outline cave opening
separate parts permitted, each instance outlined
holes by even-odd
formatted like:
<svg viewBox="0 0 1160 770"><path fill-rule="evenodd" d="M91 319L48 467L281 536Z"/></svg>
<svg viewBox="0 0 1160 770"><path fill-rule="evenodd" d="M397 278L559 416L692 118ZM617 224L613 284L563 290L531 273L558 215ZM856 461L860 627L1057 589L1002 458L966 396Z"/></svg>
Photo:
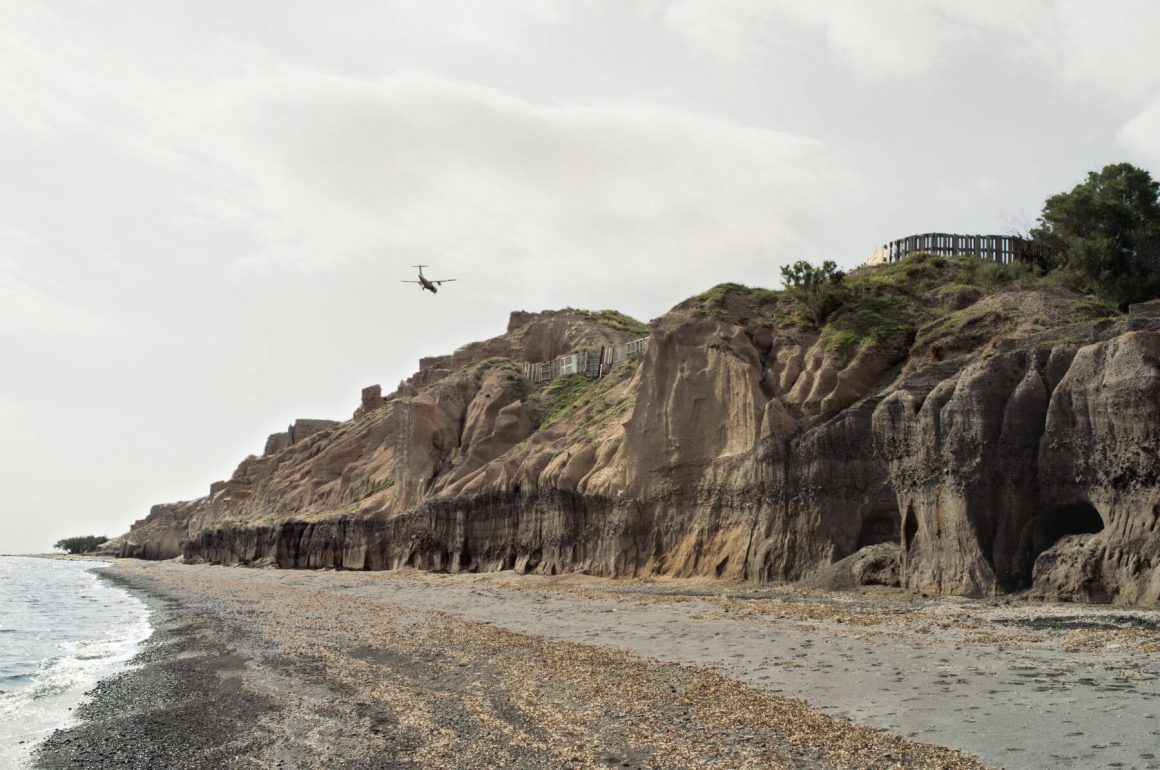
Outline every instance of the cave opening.
<svg viewBox="0 0 1160 770"><path fill-rule="evenodd" d="M855 550L861 549L868 546L884 543L899 543L901 536L901 514L897 507L891 507L874 511L863 516Z"/></svg>
<svg viewBox="0 0 1160 770"><path fill-rule="evenodd" d="M902 549L904 553L908 553L913 543L918 531L918 522L912 505L907 511L903 528L902 545Z"/></svg>
<svg viewBox="0 0 1160 770"><path fill-rule="evenodd" d="M1035 562L1042 553L1052 547L1063 538L1070 535L1098 533L1104 529L1104 521L1096 508L1090 502L1080 501L1047 509L1034 518L1028 526L1028 536L1026 542L1026 558L1022 578L1024 586L1030 586Z"/></svg>

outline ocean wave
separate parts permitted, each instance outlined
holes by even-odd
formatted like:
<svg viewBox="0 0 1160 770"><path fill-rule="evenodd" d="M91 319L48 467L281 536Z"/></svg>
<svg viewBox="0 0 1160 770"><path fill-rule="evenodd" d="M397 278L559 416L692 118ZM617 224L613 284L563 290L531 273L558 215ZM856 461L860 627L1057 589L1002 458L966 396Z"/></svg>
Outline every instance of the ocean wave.
<svg viewBox="0 0 1160 770"><path fill-rule="evenodd" d="M32 682L34 679L33 675L29 673L16 673L0 676L0 682L7 683L7 688L0 684L0 688L7 689L13 689L13 685L17 686Z"/></svg>
<svg viewBox="0 0 1160 770"><path fill-rule="evenodd" d="M136 655L141 642L148 638L151 630L147 621L143 619L139 622L123 628L115 638L100 640L80 640L62 643L57 646L60 654L38 662L38 671L29 677L33 686L9 694L15 696L12 701L32 701L79 688L89 688L110 671L120 669ZM4 716L4 703L0 699L0 719Z"/></svg>
<svg viewBox="0 0 1160 770"><path fill-rule="evenodd" d="M126 669L152 631L147 607L126 591L98 580L92 572L59 567L60 561L54 566L20 564L5 576L14 584L23 578L25 589L12 630L5 638L15 640L0 643L11 662L0 683L0 770L18 770L24 766L34 746L55 730L70 723L72 711L99 680ZM39 657L29 653L37 639L46 639L47 648L41 644ZM45 627L52 627L51 642L42 634ZM39 601L30 601L32 591L37 591ZM21 628L27 629L21 640Z"/></svg>

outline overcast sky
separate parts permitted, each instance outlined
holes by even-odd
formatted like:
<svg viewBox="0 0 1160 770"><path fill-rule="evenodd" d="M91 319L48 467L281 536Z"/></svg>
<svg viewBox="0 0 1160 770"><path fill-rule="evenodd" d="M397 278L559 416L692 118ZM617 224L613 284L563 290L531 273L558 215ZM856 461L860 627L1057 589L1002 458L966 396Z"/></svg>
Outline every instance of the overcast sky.
<svg viewBox="0 0 1160 770"><path fill-rule="evenodd" d="M1032 224L1046 196L1077 184L1087 171L1124 159L1160 171L1160 2L664 0L312 2L137 0L60 2L0 0L0 551L44 550L63 535L121 533L153 503L197 497L296 417L349 418L362 386L381 382L388 391L426 356L502 332L511 309L614 308L650 320L686 297L725 280L775 287L780 264L801 258L857 265L885 240L922 231L1005 232ZM401 283L421 261L434 277L456 277L436 297Z"/></svg>

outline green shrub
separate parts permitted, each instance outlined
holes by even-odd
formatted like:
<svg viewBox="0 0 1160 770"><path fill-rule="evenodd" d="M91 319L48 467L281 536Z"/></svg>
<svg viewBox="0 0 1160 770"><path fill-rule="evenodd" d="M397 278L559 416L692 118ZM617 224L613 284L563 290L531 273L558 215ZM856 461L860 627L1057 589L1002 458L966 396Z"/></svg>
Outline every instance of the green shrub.
<svg viewBox="0 0 1160 770"><path fill-rule="evenodd" d="M489 371L493 369L499 369L517 375L522 376L522 370L521 366L509 358L500 356L496 356L484 360L477 365L475 371L475 378L480 379Z"/></svg>
<svg viewBox="0 0 1160 770"><path fill-rule="evenodd" d="M1032 236L1053 255L1054 267L1070 287L1086 293L1095 293L1120 307L1157 296L1160 292L1160 184L1146 171L1127 163L1117 163L1089 173L1086 180L1069 191L1048 197Z"/></svg>
<svg viewBox="0 0 1160 770"><path fill-rule="evenodd" d="M600 311L579 311L582 317L612 330L632 334L639 337L647 336L649 332L647 325L630 316L614 310L602 310Z"/></svg>
<svg viewBox="0 0 1160 770"><path fill-rule="evenodd" d="M484 360L477 365L474 374L477 383L481 382L486 373L493 370L497 370L505 374L503 378L503 383L507 388L516 391L519 401L526 401L529 391L528 384L523 375L523 369L521 365L505 357L493 357Z"/></svg>
<svg viewBox="0 0 1160 770"><path fill-rule="evenodd" d="M541 390L532 394L529 400L535 404L539 423L538 430L546 430L580 409L595 403L599 412L621 408L626 403L609 404L602 397L610 390L630 378L640 360L634 359L618 365L600 379L589 378L580 374L565 375L554 380Z"/></svg>
<svg viewBox="0 0 1160 770"><path fill-rule="evenodd" d="M108 538L104 536L93 536L80 536L61 539L55 543L53 547L64 551L70 554L76 554L87 553L92 551L102 544L108 541Z"/></svg>
<svg viewBox="0 0 1160 770"><path fill-rule="evenodd" d="M597 390L600 380L589 378L580 374L572 374L557 378L542 390L532 395L532 400L536 402L539 419L539 429L544 431L577 409L587 404Z"/></svg>
<svg viewBox="0 0 1160 770"><path fill-rule="evenodd" d="M695 316L703 317L726 318L729 314L724 307L728 296L732 294L740 295L761 306L775 305L787 299L786 292L760 287L750 287L736 282L726 282L715 286L708 290L687 300L680 307L692 309Z"/></svg>
<svg viewBox="0 0 1160 770"><path fill-rule="evenodd" d="M781 270L782 280L788 294L804 307L820 329L830 315L843 304L845 293L841 287L846 273L837 269L837 265L832 261L825 261L819 266L815 266L806 261L800 260L790 265L782 265Z"/></svg>

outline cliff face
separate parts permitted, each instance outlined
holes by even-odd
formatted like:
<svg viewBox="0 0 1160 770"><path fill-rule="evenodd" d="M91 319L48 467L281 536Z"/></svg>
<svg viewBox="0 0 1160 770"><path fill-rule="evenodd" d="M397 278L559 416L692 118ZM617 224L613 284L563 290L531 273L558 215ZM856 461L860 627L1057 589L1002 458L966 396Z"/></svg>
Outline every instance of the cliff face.
<svg viewBox="0 0 1160 770"><path fill-rule="evenodd" d="M359 569L407 566L443 570L587 571L598 575L695 575L756 580L796 580L818 575L864 548L857 574L927 592L985 595L1031 587L1042 595L1094 601L1160 603L1160 320L1142 314L1092 320L1087 300L1059 289L940 292L948 307L922 323L882 326L858 345L790 321L783 296L725 286L682 304L651 325L646 353L596 381L574 376L532 389L513 362L540 361L583 347L624 343L640 334L620 317L574 311L514 315L507 334L422 363L419 373L388 397L369 387L354 418L298 438L293 428L197 501L157 507L114 545L123 554L165 559L181 550L188 561Z"/></svg>

